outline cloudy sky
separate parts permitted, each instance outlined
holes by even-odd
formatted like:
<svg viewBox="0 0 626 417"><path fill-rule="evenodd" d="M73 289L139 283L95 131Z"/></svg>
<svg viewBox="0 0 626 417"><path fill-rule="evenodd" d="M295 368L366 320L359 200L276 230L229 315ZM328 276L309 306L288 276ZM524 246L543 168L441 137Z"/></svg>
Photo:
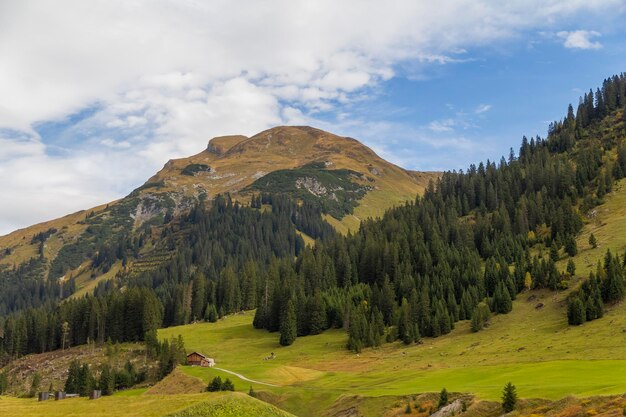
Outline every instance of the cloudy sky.
<svg viewBox="0 0 626 417"><path fill-rule="evenodd" d="M280 124L307 124L360 139L384 157L407 168L422 170L460 169L475 161L497 158L519 143L522 135L544 135L549 122L563 116L569 102L576 104L580 95L609 76L626 70L626 0L515 0L301 1L192 1L92 0L58 1L0 0L0 234L124 196L141 184L169 159L201 152L210 137L227 134L252 134Z"/></svg>

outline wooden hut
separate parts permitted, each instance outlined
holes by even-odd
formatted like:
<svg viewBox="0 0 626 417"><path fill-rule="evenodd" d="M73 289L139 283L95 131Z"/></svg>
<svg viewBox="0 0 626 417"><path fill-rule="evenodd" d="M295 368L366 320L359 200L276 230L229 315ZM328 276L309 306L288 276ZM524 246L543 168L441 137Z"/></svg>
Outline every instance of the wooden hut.
<svg viewBox="0 0 626 417"><path fill-rule="evenodd" d="M187 355L187 364L193 366L210 367L214 367L215 363L214 359L207 357L199 352L193 352Z"/></svg>

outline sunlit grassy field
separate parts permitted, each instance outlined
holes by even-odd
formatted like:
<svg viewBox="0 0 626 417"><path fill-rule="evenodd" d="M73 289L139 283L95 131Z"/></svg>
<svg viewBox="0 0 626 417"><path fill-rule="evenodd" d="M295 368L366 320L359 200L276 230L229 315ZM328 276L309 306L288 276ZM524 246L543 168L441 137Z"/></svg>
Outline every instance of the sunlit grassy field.
<svg viewBox="0 0 626 417"><path fill-rule="evenodd" d="M13 417L45 416L49 417L64 416L87 416L128 417L132 416L153 417L171 416L176 417L192 417L196 416L213 417L250 416L287 417L290 415L270 405L245 395L227 392L197 394L167 395L142 395L138 390L131 390L109 397L103 397L97 400L89 400L85 398L68 399L61 401L50 400L46 402L39 402L35 399L21 399L10 397L0 397L0 416Z"/></svg>

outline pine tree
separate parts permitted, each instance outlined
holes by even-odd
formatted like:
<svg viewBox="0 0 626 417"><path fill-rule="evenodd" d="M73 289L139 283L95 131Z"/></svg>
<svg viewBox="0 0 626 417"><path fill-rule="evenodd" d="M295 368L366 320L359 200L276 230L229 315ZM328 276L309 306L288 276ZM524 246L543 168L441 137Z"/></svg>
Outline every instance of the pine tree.
<svg viewBox="0 0 626 417"><path fill-rule="evenodd" d="M565 250L570 257L576 256L577 252L577 245L574 236L570 235L566 240L565 246Z"/></svg>
<svg viewBox="0 0 626 417"><path fill-rule="evenodd" d="M488 305L484 302L480 302L474 310L472 314L471 321L471 330L474 332L478 332L486 326L489 321L491 314Z"/></svg>
<svg viewBox="0 0 626 417"><path fill-rule="evenodd" d="M218 313L216 308L214 304L208 304L205 311L204 316L205 321L207 321L213 323L217 322L218 318ZM258 315L258 311L257 309L257 313Z"/></svg>
<svg viewBox="0 0 626 417"><path fill-rule="evenodd" d="M400 312L398 320L398 337L407 345L413 342L413 332L411 331L411 327L409 307L407 300L403 297L402 302L399 312Z"/></svg>
<svg viewBox="0 0 626 417"><path fill-rule="evenodd" d="M104 364L101 370L100 377L98 385L99 389L102 391L102 395L112 395L115 387L115 377L114 373L111 368L108 364Z"/></svg>
<svg viewBox="0 0 626 417"><path fill-rule="evenodd" d="M207 391L212 392L216 392L222 390L223 383L221 377L217 376L211 380L207 387Z"/></svg>
<svg viewBox="0 0 626 417"><path fill-rule="evenodd" d="M597 248L597 240L594 234L592 234L594 233L590 234L588 242L594 249Z"/></svg>
<svg viewBox="0 0 626 417"><path fill-rule="evenodd" d="M280 337L279 341L282 346L288 346L292 344L295 340L297 333L297 325L295 308L292 300L289 299L280 321Z"/></svg>
<svg viewBox="0 0 626 417"><path fill-rule="evenodd" d="M516 406L517 402L517 398L516 387L509 382L505 386L503 390L502 401L502 406L504 413L508 413L514 410Z"/></svg>
<svg viewBox="0 0 626 417"><path fill-rule="evenodd" d="M550 247L550 253L549 251L550 258L553 262L557 262L559 259L559 251L556 243L554 241Z"/></svg>
<svg viewBox="0 0 626 417"><path fill-rule="evenodd" d="M0 395L2 395L4 394L8 387L8 379L6 373L7 372L0 372Z"/></svg>
<svg viewBox="0 0 626 417"><path fill-rule="evenodd" d="M441 408L447 405L449 400L448 396L448 392L446 388L444 387L441 391L440 393L438 405L438 408Z"/></svg>
<svg viewBox="0 0 626 417"><path fill-rule="evenodd" d="M222 383L221 390L224 391L233 391L235 390L233 382L228 378Z"/></svg>
<svg viewBox="0 0 626 417"><path fill-rule="evenodd" d="M65 392L70 393L79 393L80 386L79 385L79 381L81 369L80 364L77 360L73 360L70 364L68 374L64 388Z"/></svg>
<svg viewBox="0 0 626 417"><path fill-rule="evenodd" d="M307 304L308 322L308 326L309 334L314 335L322 333L327 327L327 320L325 304L320 292L316 291Z"/></svg>
<svg viewBox="0 0 626 417"><path fill-rule="evenodd" d="M194 320L198 320L203 318L205 309L206 300L206 279L203 273L198 272L194 274L193 285L192 308L192 316Z"/></svg>
<svg viewBox="0 0 626 417"><path fill-rule="evenodd" d="M586 319L585 307L583 303L579 297L572 297L568 302L567 314L568 318L568 323L571 325L579 325L584 323Z"/></svg>
<svg viewBox="0 0 626 417"><path fill-rule="evenodd" d="M571 276L574 276L576 271L576 266L573 260L573 259L570 258L568 261L566 269L568 274Z"/></svg>

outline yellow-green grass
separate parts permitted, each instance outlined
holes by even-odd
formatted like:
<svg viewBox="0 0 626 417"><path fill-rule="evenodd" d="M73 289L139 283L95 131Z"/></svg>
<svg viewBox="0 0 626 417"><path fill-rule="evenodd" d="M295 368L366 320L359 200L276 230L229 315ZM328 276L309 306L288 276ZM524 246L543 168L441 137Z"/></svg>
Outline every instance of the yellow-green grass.
<svg viewBox="0 0 626 417"><path fill-rule="evenodd" d="M74 398L61 401L53 401L39 402L35 399L20 399L12 397L0 397L0 415L8 417L28 417L32 416L61 417L84 416L121 417L139 416L146 417L161 417L182 410L192 405L214 398L220 398L221 394L184 394L186 395L164 396L141 395L137 396L123 396L119 395L108 397L103 397L97 400L90 400L86 398Z"/></svg>
<svg viewBox="0 0 626 417"><path fill-rule="evenodd" d="M112 265L109 271L94 278L91 278L92 269L88 268L83 271L76 279L77 289L70 298L79 298L92 293L99 283L112 279L122 268L122 261L118 261Z"/></svg>
<svg viewBox="0 0 626 417"><path fill-rule="evenodd" d="M134 397L145 394L149 389L150 388L144 387L142 388L135 388L118 391L116 391L113 395L113 396L118 397Z"/></svg>
<svg viewBox="0 0 626 417"><path fill-rule="evenodd" d="M577 269L577 275L587 276L589 272L595 270L597 262L603 258L608 248L623 257L626 246L626 178L614 185L614 191L605 197L605 203L592 210L593 214L577 239L578 254L574 259ZM592 248L588 241L592 232L597 240L597 248ZM563 270L567 261L563 260L561 265Z"/></svg>
<svg viewBox="0 0 626 417"><path fill-rule="evenodd" d="M271 405L260 401L244 394L234 393L226 395L222 395L217 398L206 401L192 406L184 410L170 414L169 417L240 417L244 416L267 417L288 417L292 415Z"/></svg>
<svg viewBox="0 0 626 417"><path fill-rule="evenodd" d="M51 400L44 402L39 402L35 399L27 399L11 397L0 397L0 415L8 417L28 417L33 416L62 417L81 416L132 417L136 416L149 417L176 416L184 417L201 416L214 417L247 416L289 417L289 414L270 405L243 394L227 392L192 394L166 395L143 395L137 390L128 390L109 397L103 397L97 400L89 400L85 398L73 398L60 401Z"/></svg>

